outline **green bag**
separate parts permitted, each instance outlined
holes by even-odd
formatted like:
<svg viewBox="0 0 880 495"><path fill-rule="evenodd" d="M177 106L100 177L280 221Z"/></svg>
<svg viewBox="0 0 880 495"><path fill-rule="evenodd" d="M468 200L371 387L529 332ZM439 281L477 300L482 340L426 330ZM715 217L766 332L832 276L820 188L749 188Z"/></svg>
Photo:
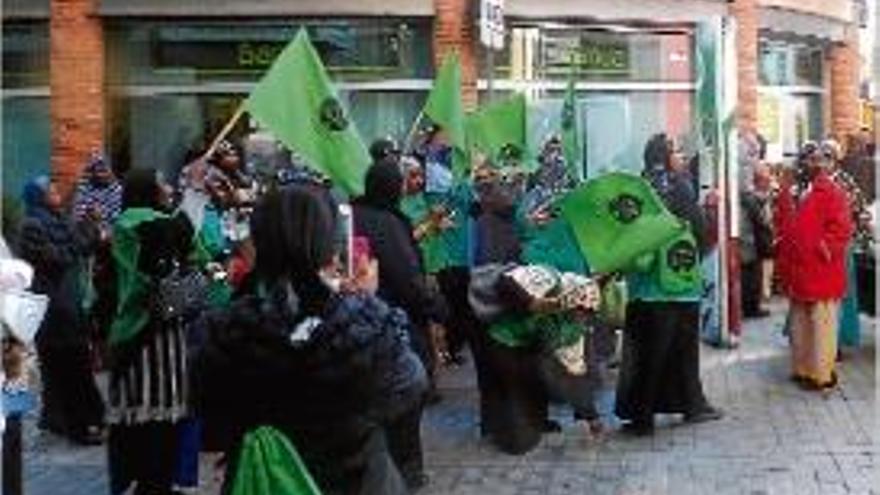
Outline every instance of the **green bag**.
<svg viewBox="0 0 880 495"><path fill-rule="evenodd" d="M579 246L591 269L597 273L609 273L629 268L640 256L657 250L682 230L681 222L665 208L663 202L648 182L638 176L622 173L612 173L590 181L566 196L562 202L562 211L572 228Z"/></svg>
<svg viewBox="0 0 880 495"><path fill-rule="evenodd" d="M602 320L607 324L617 328L621 328L625 325L627 297L625 284L617 280L609 282L602 287L601 302L599 309L599 314Z"/></svg>
<svg viewBox="0 0 880 495"><path fill-rule="evenodd" d="M245 436L230 495L320 495L321 491L312 478L295 448L282 433L271 427L260 427Z"/></svg>
<svg viewBox="0 0 880 495"><path fill-rule="evenodd" d="M702 287L702 279L700 255L695 239L690 230L686 229L663 246L660 250L658 257L658 274L660 287L667 293L677 295L699 293Z"/></svg>

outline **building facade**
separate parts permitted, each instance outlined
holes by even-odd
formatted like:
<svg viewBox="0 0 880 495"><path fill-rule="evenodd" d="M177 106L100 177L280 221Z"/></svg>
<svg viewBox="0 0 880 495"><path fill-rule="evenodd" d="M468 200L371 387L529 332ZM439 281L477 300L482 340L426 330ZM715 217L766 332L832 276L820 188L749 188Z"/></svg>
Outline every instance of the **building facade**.
<svg viewBox="0 0 880 495"><path fill-rule="evenodd" d="M307 27L366 141L387 134L403 137L417 115L430 88L436 64L447 50L457 50L462 61L466 105L473 107L488 96L489 67L475 27L478 2L467 0L311 0L295 2L280 0L215 0L6 0L3 13L3 193L17 192L25 176L51 169L65 184L72 185L91 149L104 149L117 167L151 166L175 173L190 150L212 136L298 28ZM738 126L759 130L768 139L771 156L781 160L795 152L799 142L831 133L844 135L859 128L858 51L852 0L600 0L583 3L571 0L507 0L506 5L507 38L504 50L495 54L492 78L496 95L525 90L530 97L531 135L538 141L556 128L564 86L573 73L578 83L586 174L640 167L642 146L651 134L663 130L693 142L698 86L709 71L697 54L697 40L714 19L724 19L728 29L736 29ZM243 121L238 132L245 133L250 123Z"/></svg>

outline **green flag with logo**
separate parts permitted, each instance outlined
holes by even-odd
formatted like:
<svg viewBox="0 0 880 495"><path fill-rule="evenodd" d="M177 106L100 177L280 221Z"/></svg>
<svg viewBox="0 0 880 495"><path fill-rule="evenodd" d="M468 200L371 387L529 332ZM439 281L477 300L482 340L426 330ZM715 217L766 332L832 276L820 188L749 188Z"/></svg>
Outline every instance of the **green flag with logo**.
<svg viewBox="0 0 880 495"><path fill-rule="evenodd" d="M281 53L245 102L245 107L254 119L273 133L280 141L306 159L309 165L324 173L349 194L358 195L363 192L363 180L370 161L368 152L348 114L339 101L324 67L305 30L301 29L295 38Z"/></svg>
<svg viewBox="0 0 880 495"><path fill-rule="evenodd" d="M563 103L560 120L561 126L561 136L564 155L570 176L574 181L580 181L582 177L582 163L580 151L579 130L577 123L577 100L574 80L572 79L568 84Z"/></svg>
<svg viewBox="0 0 880 495"><path fill-rule="evenodd" d="M517 94L505 100L493 103L468 116L466 127L467 131L468 146L470 150L478 150L488 154L491 159L504 161L511 160L523 162L527 154L526 101L524 94Z"/></svg>
<svg viewBox="0 0 880 495"><path fill-rule="evenodd" d="M462 176L467 169L465 133L465 115L462 101L461 70L457 53L451 53L445 56L438 72L432 89L422 113L434 123L440 126L446 134L450 144L454 150L453 161L453 169L457 176Z"/></svg>
<svg viewBox="0 0 880 495"><path fill-rule="evenodd" d="M668 211L660 198L649 183L639 176L622 173L611 173L589 181L566 196L562 203L562 214L571 226L578 244L591 269L599 273L609 273L617 271L627 271L639 262L640 257L654 253L682 232L687 227Z"/></svg>

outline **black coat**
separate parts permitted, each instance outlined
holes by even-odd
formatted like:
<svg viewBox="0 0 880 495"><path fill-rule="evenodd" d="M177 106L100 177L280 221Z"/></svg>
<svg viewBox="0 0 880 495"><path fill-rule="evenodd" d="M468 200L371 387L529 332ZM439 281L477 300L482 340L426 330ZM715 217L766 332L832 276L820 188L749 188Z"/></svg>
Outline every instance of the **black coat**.
<svg viewBox="0 0 880 495"><path fill-rule="evenodd" d="M307 467L325 493L384 494L396 472L377 473L370 466L389 466L389 462L380 462L387 454L381 437L383 426L420 403L427 388L426 372L407 344L407 317L373 297L332 296L320 323L306 339L293 344L290 336L300 321L277 296L248 296L235 303L230 309L207 316L207 340L194 361L194 388L198 414L205 421L206 436L228 452L237 453L243 434L257 426L271 425L284 432L302 455Z"/></svg>
<svg viewBox="0 0 880 495"><path fill-rule="evenodd" d="M64 216L43 211L38 214L28 216L22 223L18 243L20 256L34 267L35 273L31 288L34 292L47 295L50 300L48 310L37 336L37 345L57 347L84 346L87 342L87 336L83 327L84 317L81 306L83 293L80 286L84 260L97 244L97 228L86 222L75 224Z"/></svg>
<svg viewBox="0 0 880 495"><path fill-rule="evenodd" d="M398 211L381 208L357 201L353 207L355 235L363 236L369 239L372 251L379 264L379 296L393 306L401 307L418 327L423 328L431 321L438 322L445 321L445 310L442 300L428 288L419 249L413 237L412 228L408 220Z"/></svg>

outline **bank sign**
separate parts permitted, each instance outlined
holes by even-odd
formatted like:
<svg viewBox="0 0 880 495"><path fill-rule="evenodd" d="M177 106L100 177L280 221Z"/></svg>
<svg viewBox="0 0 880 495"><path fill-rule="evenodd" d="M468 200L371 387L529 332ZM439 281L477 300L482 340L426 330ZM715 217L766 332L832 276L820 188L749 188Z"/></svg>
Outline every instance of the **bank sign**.
<svg viewBox="0 0 880 495"><path fill-rule="evenodd" d="M545 70L550 75L602 75L616 77L625 77L629 75L631 66L629 45L626 40L600 33L586 32L574 30L563 31L545 31L542 46Z"/></svg>

